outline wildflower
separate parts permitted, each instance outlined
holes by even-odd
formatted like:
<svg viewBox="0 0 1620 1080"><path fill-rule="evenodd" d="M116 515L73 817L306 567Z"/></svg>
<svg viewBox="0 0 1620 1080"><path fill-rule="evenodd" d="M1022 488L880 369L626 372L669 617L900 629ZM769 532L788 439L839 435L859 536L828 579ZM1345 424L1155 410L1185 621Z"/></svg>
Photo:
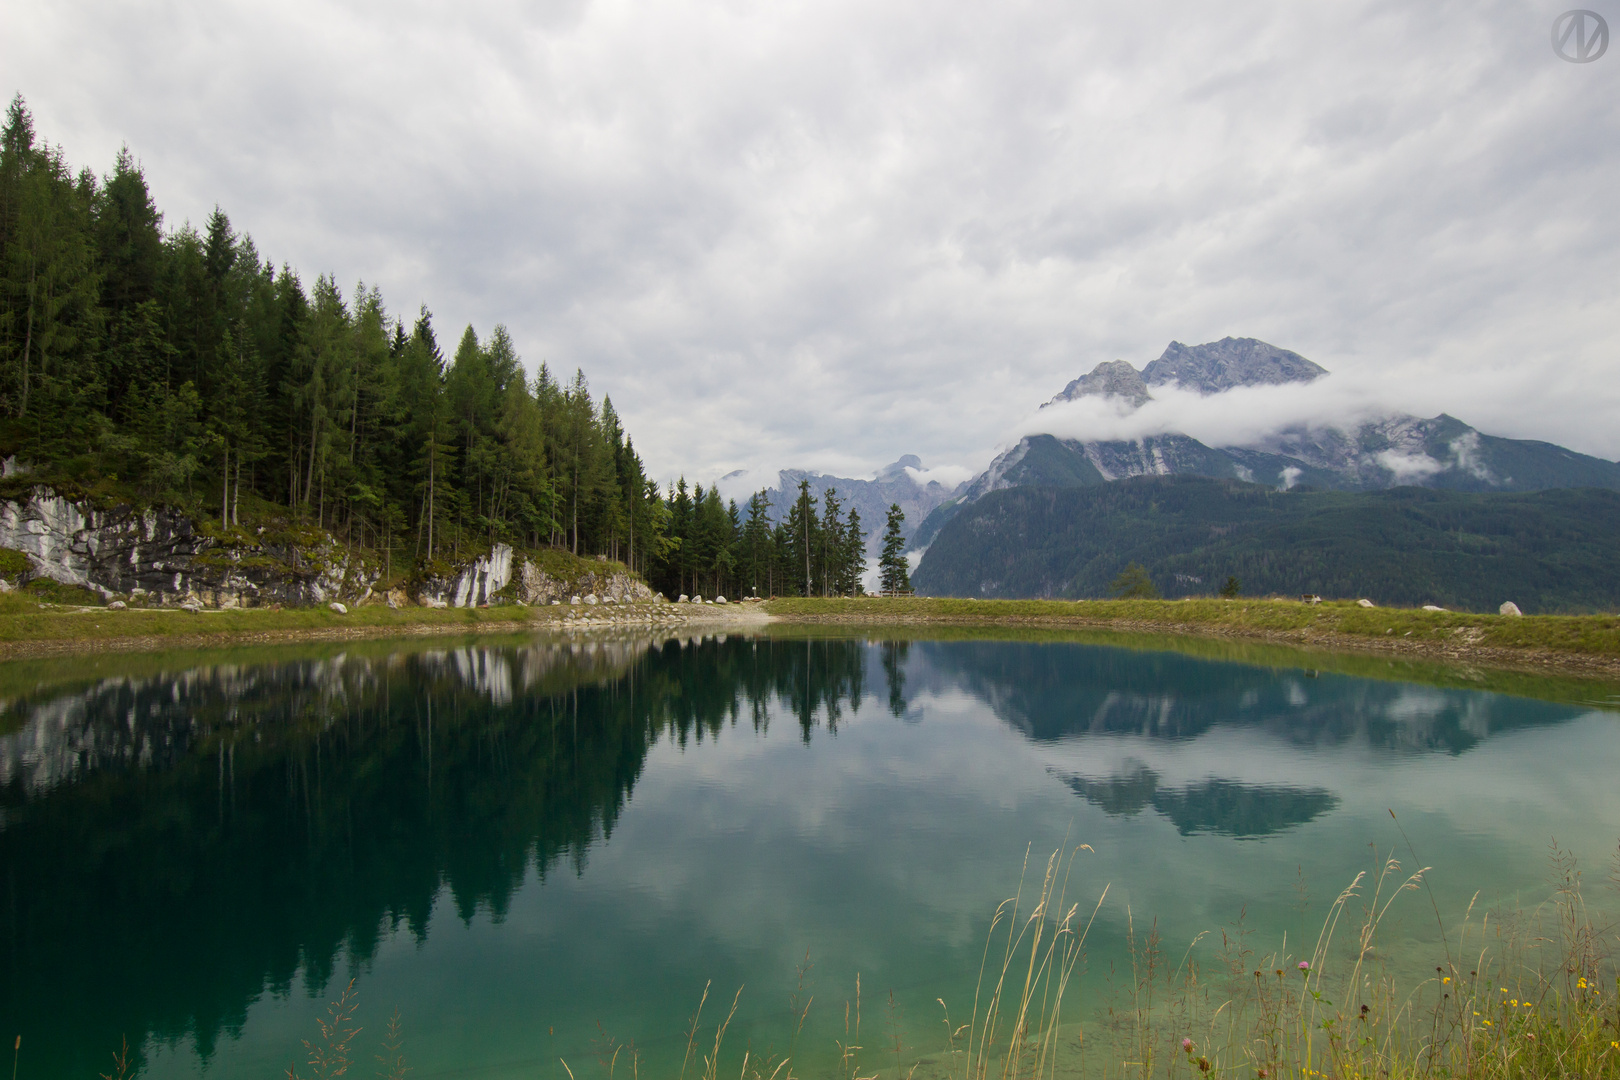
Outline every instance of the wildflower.
<svg viewBox="0 0 1620 1080"><path fill-rule="evenodd" d="M1483 1022L1485 1026L1493 1026L1492 1020L1486 1019Z"/></svg>
<svg viewBox="0 0 1620 1080"><path fill-rule="evenodd" d="M1182 1048L1184 1052L1191 1053L1194 1044L1190 1038L1184 1038L1182 1041Z"/></svg>
<svg viewBox="0 0 1620 1080"><path fill-rule="evenodd" d="M1579 978L1577 984L1577 989L1587 989L1587 981L1583 978Z"/></svg>
<svg viewBox="0 0 1620 1080"><path fill-rule="evenodd" d="M1299 970L1304 971L1309 971L1310 967L1309 961L1303 960L1298 963Z"/></svg>
<svg viewBox="0 0 1620 1080"><path fill-rule="evenodd" d="M1451 978L1448 976L1442 979L1442 984L1448 984L1451 982Z"/></svg>
<svg viewBox="0 0 1620 1080"><path fill-rule="evenodd" d="M1504 994L1508 993L1508 988L1502 987L1499 991Z"/></svg>
<svg viewBox="0 0 1620 1080"><path fill-rule="evenodd" d="M1519 999L1510 999L1510 1006L1515 1008L1519 1006Z"/></svg>

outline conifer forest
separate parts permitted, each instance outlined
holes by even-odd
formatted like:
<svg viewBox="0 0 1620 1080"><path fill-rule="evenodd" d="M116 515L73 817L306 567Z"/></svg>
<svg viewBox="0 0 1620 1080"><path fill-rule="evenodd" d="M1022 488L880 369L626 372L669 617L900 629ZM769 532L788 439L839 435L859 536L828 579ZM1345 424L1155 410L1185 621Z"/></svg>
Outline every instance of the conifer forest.
<svg viewBox="0 0 1620 1080"><path fill-rule="evenodd" d="M666 594L850 595L860 591L866 537L857 513L845 514L836 492L801 489L785 521L773 521L763 492L742 507L700 484L658 484L607 396L595 397L583 372L555 372L544 362L528 369L505 326L442 338L426 304L405 315L390 310L376 286L343 287L326 273L309 282L292 265L278 265L217 206L202 226L166 224L135 156L125 147L105 175L73 166L38 133L20 95L10 103L0 138L0 457L8 458L6 485L45 484L107 503L174 506L208 529L249 531L271 522L323 529L343 544L387 554L395 579L444 572L500 543L619 560Z"/></svg>

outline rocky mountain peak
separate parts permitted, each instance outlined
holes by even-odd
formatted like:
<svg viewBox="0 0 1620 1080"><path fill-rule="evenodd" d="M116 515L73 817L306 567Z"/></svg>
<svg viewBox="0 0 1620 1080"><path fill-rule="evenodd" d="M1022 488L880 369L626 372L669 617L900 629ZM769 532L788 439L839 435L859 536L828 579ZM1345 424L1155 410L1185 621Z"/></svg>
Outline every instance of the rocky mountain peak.
<svg viewBox="0 0 1620 1080"><path fill-rule="evenodd" d="M880 469L876 474L879 481L895 480L906 476L905 469L915 469L922 472L922 463L919 457L913 454L907 454Z"/></svg>
<svg viewBox="0 0 1620 1080"><path fill-rule="evenodd" d="M1128 361L1100 362L1091 372L1072 381L1057 395L1041 407L1089 396L1117 397L1129 401L1133 407L1139 407L1151 397L1142 375Z"/></svg>
<svg viewBox="0 0 1620 1080"><path fill-rule="evenodd" d="M1173 340L1160 357L1147 365L1140 375L1147 386L1157 386L1173 382L1202 394L1213 394L1238 386L1275 385L1293 382L1308 382L1327 374L1327 370L1294 352L1271 345L1258 339L1227 337L1215 342L1190 347Z"/></svg>

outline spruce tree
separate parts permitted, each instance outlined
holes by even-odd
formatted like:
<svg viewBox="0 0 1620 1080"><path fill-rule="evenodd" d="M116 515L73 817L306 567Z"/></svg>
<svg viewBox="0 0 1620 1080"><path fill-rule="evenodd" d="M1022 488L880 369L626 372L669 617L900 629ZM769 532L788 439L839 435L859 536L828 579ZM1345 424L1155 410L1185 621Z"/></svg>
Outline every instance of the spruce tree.
<svg viewBox="0 0 1620 1080"><path fill-rule="evenodd" d="M880 587L883 594L893 596L911 592L907 560L904 552L905 540L902 529L906 518L898 504L892 504L887 513L886 524L879 561L880 571Z"/></svg>

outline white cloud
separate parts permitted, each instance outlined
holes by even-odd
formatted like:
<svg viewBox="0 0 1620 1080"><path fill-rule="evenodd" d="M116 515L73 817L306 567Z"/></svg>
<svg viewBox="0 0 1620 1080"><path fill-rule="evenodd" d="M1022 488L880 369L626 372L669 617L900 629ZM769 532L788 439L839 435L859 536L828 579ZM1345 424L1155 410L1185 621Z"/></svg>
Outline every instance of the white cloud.
<svg viewBox="0 0 1620 1080"><path fill-rule="evenodd" d="M1410 484L1419 482L1441 471L1445 465L1422 453L1410 454L1391 449L1383 451L1376 456L1377 462L1392 473L1396 484Z"/></svg>
<svg viewBox="0 0 1620 1080"><path fill-rule="evenodd" d="M1303 5L1267 0L1127 6L1037 0L1008 6L946 0L741 4L721 0L402 3L37 4L0 0L0 67L73 162L106 169L123 140L142 158L170 224L202 220L217 201L279 262L379 284L397 313L429 302L445 336L506 321L528 362L586 370L596 391L610 393L655 474L719 477L735 469L793 466L861 476L905 453L979 465L1026 411L1102 359L1151 360L1167 342L1250 335L1299 351L1354 384L1424 401L1495 434L1548 439L1611 458L1620 456L1619 275L1620 53L1577 67L1552 56L1547 29L1560 8L1529 0ZM1241 430L1248 419L1198 416L1211 431Z"/></svg>
<svg viewBox="0 0 1620 1080"><path fill-rule="evenodd" d="M920 486L926 487L929 483L937 482L947 489L952 489L976 475L977 470L969 467L953 465L942 465L926 469L906 467L905 472Z"/></svg>

